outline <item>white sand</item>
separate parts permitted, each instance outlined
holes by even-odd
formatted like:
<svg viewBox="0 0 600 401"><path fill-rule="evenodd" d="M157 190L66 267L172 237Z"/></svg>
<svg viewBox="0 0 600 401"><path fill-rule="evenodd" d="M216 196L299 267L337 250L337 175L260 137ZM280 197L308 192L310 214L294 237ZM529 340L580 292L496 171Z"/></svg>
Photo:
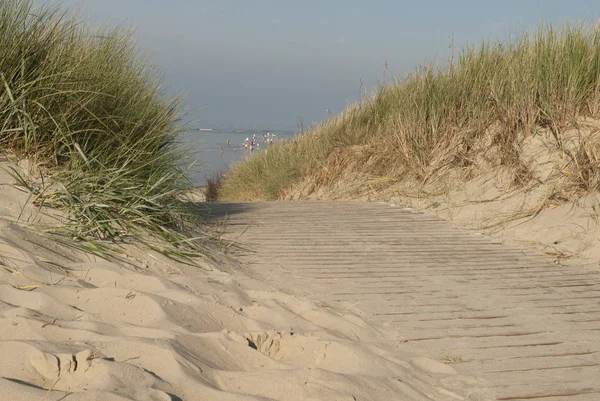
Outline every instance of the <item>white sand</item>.
<svg viewBox="0 0 600 401"><path fill-rule="evenodd" d="M235 260L223 256L217 261L198 261L200 268L177 263L158 254L130 245L119 250L122 261L109 261L60 246L31 232L31 227L57 222L28 203L28 194L15 187L10 176L0 169L0 378L0 400L278 400L442 400L463 398L440 387L441 378L455 373L451 367L431 360L398 353L386 339L383 332L357 317L326 308L314 300L299 299L239 273Z"/></svg>
<svg viewBox="0 0 600 401"><path fill-rule="evenodd" d="M455 187L443 196L411 197L389 194L387 199L397 204L406 205L435 214L459 226L485 233L500 240L507 245L513 245L553 257L556 263L565 265L574 264L597 269L600 263L600 195L596 193L584 194L577 198L571 192L561 193L565 188L564 179L558 172L572 162L557 146L549 130L541 130L538 135L524 139L521 157L530 168L533 178L523 189L511 186L512 175L496 172L489 173ZM562 133L566 149L574 149L580 141L600 140L600 121L582 119L579 127ZM559 198L567 195L568 201Z"/></svg>
<svg viewBox="0 0 600 401"><path fill-rule="evenodd" d="M523 139L520 158L531 171L532 179L523 187L513 186L514 175L482 162L473 169L477 178L465 181L462 171L452 170L446 182L435 181L422 190L419 183L406 182L391 186L387 180L358 175L351 164L334 180L318 185L311 177L288 191L286 199L310 199L382 201L432 213L458 226L491 235L505 243L554 257L556 263L586 265L597 269L600 264L600 195L596 193L575 197L573 191L561 194L565 187L564 175L560 174L572 162L558 146L549 129L538 129L536 134ZM561 135L564 147L574 153L579 144L585 141L600 143L600 120L581 118L576 126L565 131ZM569 200L560 199L565 194Z"/></svg>

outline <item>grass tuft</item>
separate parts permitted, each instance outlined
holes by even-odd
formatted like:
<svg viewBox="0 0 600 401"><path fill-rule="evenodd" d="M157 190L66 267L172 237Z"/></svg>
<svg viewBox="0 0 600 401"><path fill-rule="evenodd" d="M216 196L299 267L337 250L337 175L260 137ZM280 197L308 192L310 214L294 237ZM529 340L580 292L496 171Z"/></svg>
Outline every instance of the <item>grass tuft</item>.
<svg viewBox="0 0 600 401"><path fill-rule="evenodd" d="M208 202L215 202L219 199L223 176L223 172L217 172L206 178L207 183L205 191L205 200Z"/></svg>
<svg viewBox="0 0 600 401"><path fill-rule="evenodd" d="M161 75L138 50L130 31L121 27L92 31L72 12L49 6L37 6L33 0L5 0L0 3L0 148L30 159L54 184L45 186L37 195L38 202L66 210L70 222L68 236L79 239L122 239L143 229L174 243L179 242L194 217L181 200L181 195L191 186L184 172L180 167L183 154L177 144L180 133L186 128L181 121L181 99L166 97Z"/></svg>
<svg viewBox="0 0 600 401"><path fill-rule="evenodd" d="M551 26L542 26L536 32L523 34L506 43L483 42L479 45L462 49L446 67L421 66L402 79L381 88L369 98L351 106L339 116L317 126L303 135L288 142L275 144L266 152L233 166L224 178L220 193L222 200L282 199L294 188L303 187L309 193L321 186L331 186L345 173L351 172L371 182L384 183L389 186L409 180L425 184L448 176L449 172L459 172L471 177L478 171L504 169L515 172L514 185L522 185L531 179L530 168L521 159L523 141L541 129L551 133L559 149L563 146L563 132L581 117L600 117L600 32L594 28L578 25L556 29ZM570 175L579 177L581 190L598 188L598 162L595 144L574 155L572 165L578 170Z"/></svg>

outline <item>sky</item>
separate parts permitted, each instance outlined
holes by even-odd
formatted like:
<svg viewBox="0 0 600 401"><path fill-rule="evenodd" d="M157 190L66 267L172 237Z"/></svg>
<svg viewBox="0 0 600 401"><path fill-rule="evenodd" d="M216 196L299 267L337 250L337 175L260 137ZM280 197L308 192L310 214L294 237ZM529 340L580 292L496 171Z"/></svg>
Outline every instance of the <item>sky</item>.
<svg viewBox="0 0 600 401"><path fill-rule="evenodd" d="M468 44L480 43L482 39L503 41L511 35L536 28L541 22L561 25L567 22L595 24L600 17L600 2L596 0L493 0L415 1L383 0L62 0L59 4L79 7L81 17L90 21L93 26L124 24L133 28L140 46L152 55L152 60L164 73L169 94L186 94L187 117L201 128L223 128L296 129L301 121L304 128L340 112L350 103L356 102L364 92L369 93L382 84L387 65L386 79L402 76L420 64L447 61L451 54L450 43L458 49ZM44 0L54 5L59 0Z"/></svg>

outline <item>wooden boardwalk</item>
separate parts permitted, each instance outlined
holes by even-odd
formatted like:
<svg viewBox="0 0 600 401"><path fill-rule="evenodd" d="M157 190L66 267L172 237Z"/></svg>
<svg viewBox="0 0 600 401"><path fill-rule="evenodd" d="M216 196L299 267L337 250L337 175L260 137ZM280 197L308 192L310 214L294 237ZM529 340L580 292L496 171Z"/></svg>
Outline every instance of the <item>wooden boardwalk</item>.
<svg viewBox="0 0 600 401"><path fill-rule="evenodd" d="M507 247L477 233L458 229L435 217L402 208L373 203L312 202L209 204L212 218L226 221L226 236L253 250L240 257L262 278L280 288L358 313L364 318L386 327L397 335L396 346L451 363L461 373L474 375L487 381L499 400L600 401L600 270L559 266L549 258L534 252Z"/></svg>

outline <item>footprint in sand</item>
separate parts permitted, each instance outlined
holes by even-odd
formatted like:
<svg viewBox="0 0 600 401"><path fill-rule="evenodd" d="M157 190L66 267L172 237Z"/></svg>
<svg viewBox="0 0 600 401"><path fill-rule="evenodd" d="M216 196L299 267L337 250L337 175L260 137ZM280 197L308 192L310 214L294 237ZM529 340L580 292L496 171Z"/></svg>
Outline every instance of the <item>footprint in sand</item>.
<svg viewBox="0 0 600 401"><path fill-rule="evenodd" d="M275 331L246 333L228 332L229 338L239 343L245 344L250 348L274 360L289 366L294 366L300 368L318 368L341 374L349 374L390 375L391 365L385 358L380 357L358 346L353 342L337 339L330 339L326 333L315 332L310 335L296 333L292 331L283 332Z"/></svg>
<svg viewBox="0 0 600 401"><path fill-rule="evenodd" d="M81 372L85 372L91 367L91 362L96 356L92 351L88 349L75 354L55 354L42 352L39 354L31 358L31 365L44 377L49 380L58 380L61 375L70 373Z"/></svg>
<svg viewBox="0 0 600 401"><path fill-rule="evenodd" d="M99 392L106 394L97 399L108 399L168 401L173 399L170 393L174 390L172 386L153 373L131 364L120 362L104 357L89 349L84 350L74 353L57 353L45 351L31 344L20 342L7 342L0 345L0 352L4 357L0 362L0 371L5 379L42 390L46 391L50 389L54 392L79 393Z"/></svg>

